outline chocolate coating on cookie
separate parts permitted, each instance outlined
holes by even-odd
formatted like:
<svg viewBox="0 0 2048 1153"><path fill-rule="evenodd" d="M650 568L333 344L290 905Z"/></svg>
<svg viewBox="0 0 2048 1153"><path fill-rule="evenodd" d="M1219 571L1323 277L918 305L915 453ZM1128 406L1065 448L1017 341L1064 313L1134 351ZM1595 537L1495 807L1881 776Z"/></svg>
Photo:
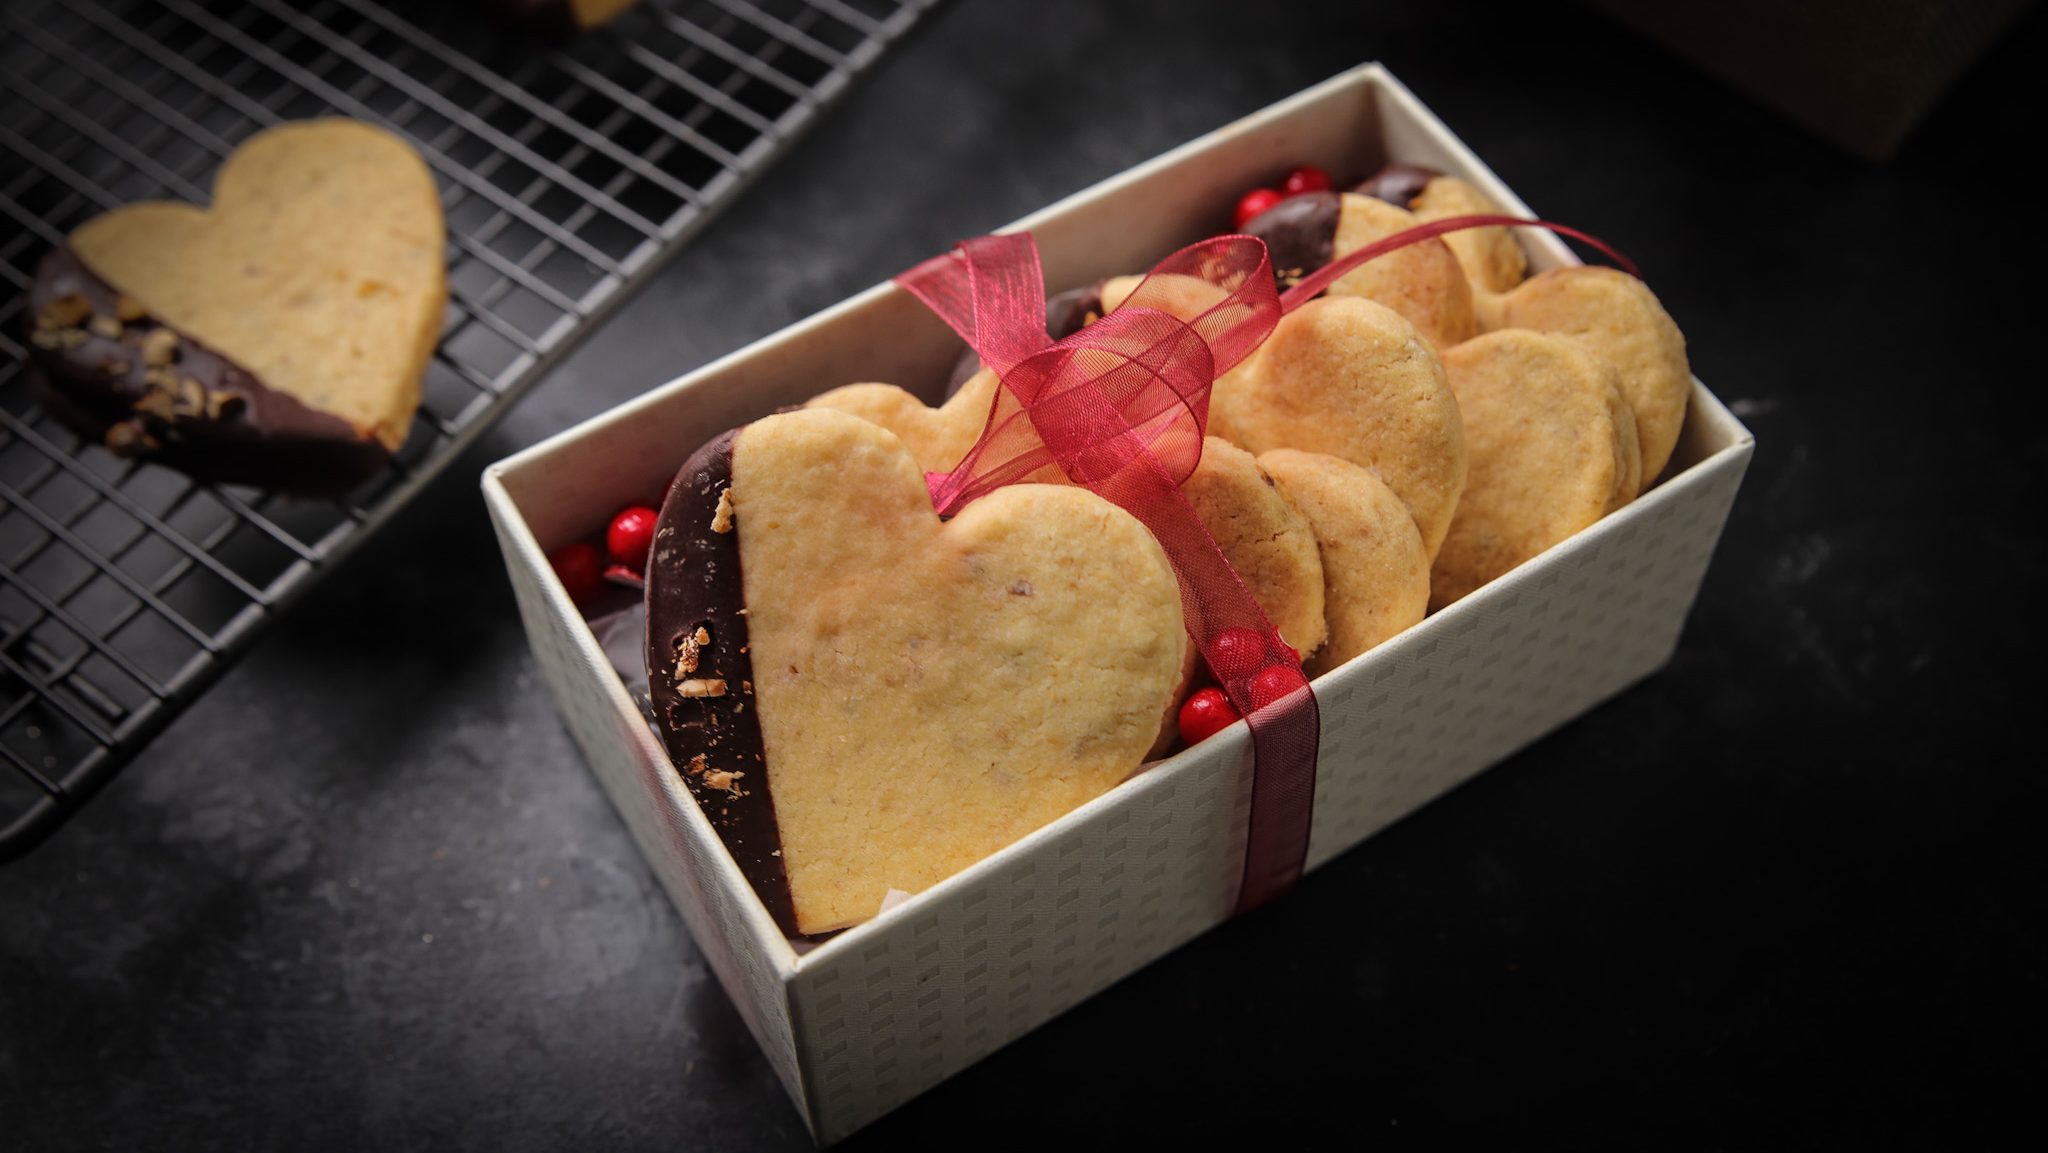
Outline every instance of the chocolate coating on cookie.
<svg viewBox="0 0 2048 1153"><path fill-rule="evenodd" d="M391 451L338 416L310 408L292 396L267 387L257 376L211 347L165 325L88 268L67 243L52 250L41 261L29 288L30 370L49 412L81 435L100 442L117 455L152 459L203 480L319 495L344 493L389 466Z"/></svg>
<svg viewBox="0 0 2048 1153"><path fill-rule="evenodd" d="M1407 210L1429 183L1444 173L1424 166L1392 162L1352 189L1356 193L1375 198Z"/></svg>
<svg viewBox="0 0 2048 1153"><path fill-rule="evenodd" d="M1321 191L1290 197L1247 223L1244 232L1265 242L1277 282L1283 290L1306 275L1328 264L1334 257L1334 243L1341 207L1341 198L1336 192Z"/></svg>
<svg viewBox="0 0 2048 1153"><path fill-rule="evenodd" d="M1046 305L1046 328L1051 339L1057 341L1100 319L1103 314L1101 284L1097 283L1060 293L1048 298ZM972 348L964 350L955 365L944 394L949 399L982 367L979 357Z"/></svg>
<svg viewBox="0 0 2048 1153"><path fill-rule="evenodd" d="M705 444L690 457L673 481L658 519L646 582L647 658L650 692L665 745L677 771L779 927L792 936L798 931L767 774L754 686L741 564L740 531L728 494L732 481L732 454L739 430L731 430Z"/></svg>

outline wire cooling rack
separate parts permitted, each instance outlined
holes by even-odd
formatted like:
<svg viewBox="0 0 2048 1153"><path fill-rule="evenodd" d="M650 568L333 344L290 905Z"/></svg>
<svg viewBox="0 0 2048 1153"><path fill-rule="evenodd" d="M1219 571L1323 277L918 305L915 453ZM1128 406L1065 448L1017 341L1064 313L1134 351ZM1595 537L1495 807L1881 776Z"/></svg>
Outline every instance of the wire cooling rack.
<svg viewBox="0 0 2048 1153"><path fill-rule="evenodd" d="M935 0L644 0L608 26L552 49L496 16L488 0L394 7L362 0L8 0L0 5L0 407L0 863L20 855L54 830L225 669L266 624L450 461L772 158ZM23 293L40 255L86 218L125 202L156 197L206 202L214 170L240 140L281 120L340 114L380 123L409 137L436 174L448 222L450 303L413 430L389 472L340 502L308 502L238 487L197 484L171 471L114 457L45 416L23 374Z"/></svg>

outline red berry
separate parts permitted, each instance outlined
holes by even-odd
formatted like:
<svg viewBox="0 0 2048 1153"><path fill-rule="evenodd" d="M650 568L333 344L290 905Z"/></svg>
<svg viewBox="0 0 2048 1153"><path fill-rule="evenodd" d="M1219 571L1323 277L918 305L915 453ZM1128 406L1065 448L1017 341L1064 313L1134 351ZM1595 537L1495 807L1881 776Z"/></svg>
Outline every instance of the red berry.
<svg viewBox="0 0 2048 1153"><path fill-rule="evenodd" d="M1262 709L1302 687L1308 683L1300 669L1285 665L1272 665L1260 671L1252 680L1250 690L1254 708Z"/></svg>
<svg viewBox="0 0 2048 1153"><path fill-rule="evenodd" d="M1280 203L1285 198L1279 190L1268 188L1259 188L1246 193L1237 203L1234 216L1236 228L1241 231L1248 222Z"/></svg>
<svg viewBox="0 0 2048 1153"><path fill-rule="evenodd" d="M1251 628L1239 626L1224 629L1214 640L1210 652L1205 654L1217 679L1226 682L1251 674L1267 663L1267 647L1265 637Z"/></svg>
<svg viewBox="0 0 2048 1153"><path fill-rule="evenodd" d="M586 541L576 541L549 555L549 561L557 577L572 600L580 604L592 599L601 591L603 559L596 546Z"/></svg>
<svg viewBox="0 0 2048 1153"><path fill-rule="evenodd" d="M1290 197L1313 191L1324 191L1332 188L1332 182L1327 172L1317 166L1305 165L1291 170L1283 179L1279 188L1284 195Z"/></svg>
<svg viewBox="0 0 2048 1153"><path fill-rule="evenodd" d="M606 581L638 591L644 591L645 581L642 570L636 570L617 563L605 568L602 575Z"/></svg>
<svg viewBox="0 0 2048 1153"><path fill-rule="evenodd" d="M637 572L644 571L654 535L658 514L654 509L635 505L626 509L615 516L609 527L606 538L608 550L615 562Z"/></svg>
<svg viewBox="0 0 2048 1153"><path fill-rule="evenodd" d="M1191 695L1181 708L1178 719L1179 732L1183 741L1190 745L1196 744L1221 731L1240 719L1239 714L1221 690L1213 687L1202 689Z"/></svg>

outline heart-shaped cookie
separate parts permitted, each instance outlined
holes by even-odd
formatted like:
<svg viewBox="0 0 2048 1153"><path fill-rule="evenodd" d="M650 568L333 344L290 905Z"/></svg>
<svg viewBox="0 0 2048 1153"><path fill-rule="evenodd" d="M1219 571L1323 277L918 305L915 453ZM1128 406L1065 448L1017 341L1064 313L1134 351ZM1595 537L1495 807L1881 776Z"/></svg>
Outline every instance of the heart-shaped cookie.
<svg viewBox="0 0 2048 1153"><path fill-rule="evenodd" d="M1642 280L1612 268L1589 266L1551 269L1524 282L1507 293L1480 298L1482 324L1487 330L1522 329L1569 337L1612 365L1619 372L1618 385L1634 414L1644 484L1654 482L1667 465L1680 437L1691 392L1691 377L1684 336L1649 287Z"/></svg>
<svg viewBox="0 0 2048 1153"><path fill-rule="evenodd" d="M1619 370L1574 339L1521 329L1505 329L1482 336L1446 351L1444 363L1463 415L1469 464L1468 481L1444 545L1434 559L1430 583L1431 608L1442 608L1630 502L1639 493L1643 472L1634 416L1620 387Z"/></svg>
<svg viewBox="0 0 2048 1153"><path fill-rule="evenodd" d="M1396 249L1347 272L1329 287L1328 295L1359 297L1382 304L1404 317L1438 349L1467 339L1478 331L1472 288L1458 259L1443 238L1430 238ZM1290 197L1246 224L1246 232L1265 241L1283 288L1336 259L1421 223L1412 213L1378 198L1354 193L1316 192Z"/></svg>
<svg viewBox="0 0 2048 1153"><path fill-rule="evenodd" d="M45 379L65 403L58 411L131 455L153 454L213 478L260 483L310 471L291 454L353 444L364 452L333 451L337 467L395 451L406 438L445 308L444 227L434 180L418 156L398 137L358 121L331 119L284 124L249 139L220 168L211 209L170 202L138 202L85 222L45 264L34 293L37 346L45 352Z"/></svg>
<svg viewBox="0 0 2048 1153"><path fill-rule="evenodd" d="M1418 528L1403 502L1372 473L1348 461L1322 454L1283 449L1262 454L1256 462L1310 526L1321 558L1328 643L1304 663L1309 676L1321 676L1423 620L1428 606L1430 562Z"/></svg>
<svg viewBox="0 0 2048 1153"><path fill-rule="evenodd" d="M767 417L700 448L678 476L661 513L648 575L648 665L656 710L675 764L777 920L794 933L823 933L872 917L889 889L922 890L1110 788L1141 764L1180 679L1185 644L1178 588L1163 551L1139 521L1082 488L1040 485L1005 486L942 523L933 511L919 465L899 439L876 425L833 410L805 410Z"/></svg>
<svg viewBox="0 0 2048 1153"><path fill-rule="evenodd" d="M1455 216L1500 214L1505 211L1471 183L1421 166L1397 163L1386 166L1352 190L1358 194L1371 197L1410 211L1418 222L1426 222ZM1527 269L1527 257L1511 232L1505 227L1489 226L1448 233L1441 238L1457 259L1466 274L1475 297L1510 290L1524 279Z"/></svg>
<svg viewBox="0 0 2048 1153"><path fill-rule="evenodd" d="M1389 308L1359 297L1325 296L1288 313L1258 352L1216 382L1211 402L1211 430L1258 455L1286 447L1335 456L1371 470L1408 505L1431 557L1441 545L1465 482L1465 450L1459 411L1435 351L1407 320Z"/></svg>

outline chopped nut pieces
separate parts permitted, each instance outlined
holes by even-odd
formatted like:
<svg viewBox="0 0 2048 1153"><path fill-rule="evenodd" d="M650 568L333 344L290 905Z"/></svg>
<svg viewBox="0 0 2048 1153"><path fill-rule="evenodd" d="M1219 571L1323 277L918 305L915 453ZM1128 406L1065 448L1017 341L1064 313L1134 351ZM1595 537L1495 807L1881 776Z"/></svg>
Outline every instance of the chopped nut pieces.
<svg viewBox="0 0 2048 1153"><path fill-rule="evenodd" d="M105 437L105 445L109 451L121 456L133 456L152 451L159 447L159 442L135 421L125 421L110 425Z"/></svg>
<svg viewBox="0 0 2048 1153"><path fill-rule="evenodd" d="M170 391L159 388L153 388L133 403L132 407L135 412L153 417L165 422L175 420L178 415L175 398Z"/></svg>
<svg viewBox="0 0 2048 1153"><path fill-rule="evenodd" d="M695 698L718 697L725 695L728 686L723 679L712 678L706 679L691 678L678 682L677 687L678 694L685 698Z"/></svg>
<svg viewBox="0 0 2048 1153"><path fill-rule="evenodd" d="M69 293L50 300L37 318L37 327L52 329L73 328L85 322L93 313L91 304L83 294Z"/></svg>
<svg viewBox="0 0 2048 1153"><path fill-rule="evenodd" d="M178 333L168 328L157 328L148 333L140 343L144 364L155 367L167 366L173 362L179 342Z"/></svg>
<svg viewBox="0 0 2048 1153"><path fill-rule="evenodd" d="M708 756L703 753L698 753L691 758L686 767L686 771L695 774L704 773L708 768Z"/></svg>
<svg viewBox="0 0 2048 1153"><path fill-rule="evenodd" d="M733 528L734 512L729 488L721 491L710 527L714 533L729 533Z"/></svg>
<svg viewBox="0 0 2048 1153"><path fill-rule="evenodd" d="M123 330L121 322L116 318L96 313L89 319L88 328L93 334L106 339L117 340L121 337Z"/></svg>
<svg viewBox="0 0 2048 1153"><path fill-rule="evenodd" d="M125 294L118 294L116 302L116 317L123 322L130 322L142 319L147 315L146 309L135 299Z"/></svg>
<svg viewBox="0 0 2048 1153"><path fill-rule="evenodd" d="M679 681L699 667L701 649L711 643L711 637L707 628L700 625L690 634L678 639L676 646L678 657L675 678Z"/></svg>
<svg viewBox="0 0 2048 1153"><path fill-rule="evenodd" d="M706 787L738 793L737 781L744 776L744 772L724 770L710 770L704 773L703 781Z"/></svg>

